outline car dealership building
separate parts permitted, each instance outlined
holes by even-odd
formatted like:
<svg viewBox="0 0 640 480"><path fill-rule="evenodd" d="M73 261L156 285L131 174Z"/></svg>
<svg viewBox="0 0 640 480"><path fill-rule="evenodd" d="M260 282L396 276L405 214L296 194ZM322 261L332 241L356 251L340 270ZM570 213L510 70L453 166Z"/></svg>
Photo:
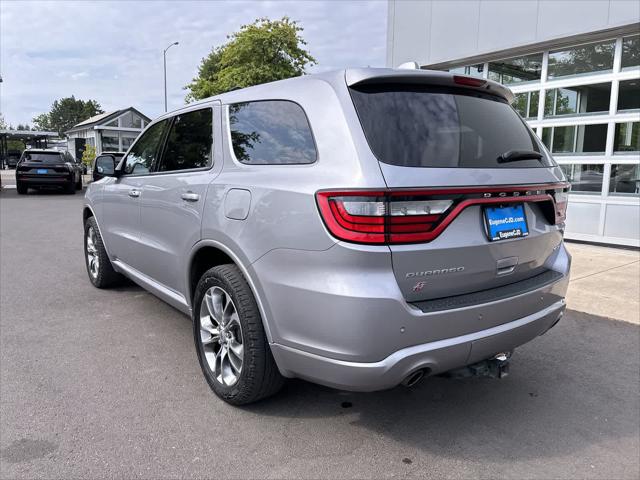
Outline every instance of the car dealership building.
<svg viewBox="0 0 640 480"><path fill-rule="evenodd" d="M421 68L445 70L498 81L509 86L516 96L514 105L551 151L572 184L566 236L572 239L640 247L640 2L621 0L550 1L542 0L417 0L388 0L387 66L395 67L414 60Z"/></svg>

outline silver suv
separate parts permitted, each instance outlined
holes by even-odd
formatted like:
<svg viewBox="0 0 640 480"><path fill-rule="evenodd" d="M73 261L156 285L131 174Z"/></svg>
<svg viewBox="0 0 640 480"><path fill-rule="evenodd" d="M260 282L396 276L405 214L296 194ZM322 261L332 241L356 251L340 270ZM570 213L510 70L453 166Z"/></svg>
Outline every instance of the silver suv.
<svg viewBox="0 0 640 480"><path fill-rule="evenodd" d="M99 289L114 284L123 274L192 318L196 353L207 381L217 395L233 405L252 402L277 392L286 377L297 377L344 390L371 391L415 383L423 376L447 372L503 374L513 349L546 332L562 317L571 261L562 241L569 185L545 148L510 105L512 92L495 82L438 72L382 69L353 69L295 78L231 92L196 103L158 118L146 129L116 166L114 157L102 156L97 166L107 177L89 186L83 213L86 263L90 280Z"/></svg>

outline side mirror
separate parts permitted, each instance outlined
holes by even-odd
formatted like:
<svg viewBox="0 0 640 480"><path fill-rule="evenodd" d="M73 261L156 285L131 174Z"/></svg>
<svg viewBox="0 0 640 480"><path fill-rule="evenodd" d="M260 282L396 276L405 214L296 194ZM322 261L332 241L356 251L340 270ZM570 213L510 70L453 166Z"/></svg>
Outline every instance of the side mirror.
<svg viewBox="0 0 640 480"><path fill-rule="evenodd" d="M97 157L95 161L95 167L93 171L93 180L95 181L99 180L104 177L112 177L117 176L116 171L116 160L114 156L110 155L102 155Z"/></svg>

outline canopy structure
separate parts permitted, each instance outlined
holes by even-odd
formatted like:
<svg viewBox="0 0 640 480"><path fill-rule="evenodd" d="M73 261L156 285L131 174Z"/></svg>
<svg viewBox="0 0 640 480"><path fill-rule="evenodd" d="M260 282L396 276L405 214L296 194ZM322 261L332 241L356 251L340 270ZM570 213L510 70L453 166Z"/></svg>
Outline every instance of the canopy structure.
<svg viewBox="0 0 640 480"><path fill-rule="evenodd" d="M25 130L0 130L0 165L4 165L8 152L8 140L21 140L25 146L29 145L35 148L47 148L47 141L59 137L58 132Z"/></svg>

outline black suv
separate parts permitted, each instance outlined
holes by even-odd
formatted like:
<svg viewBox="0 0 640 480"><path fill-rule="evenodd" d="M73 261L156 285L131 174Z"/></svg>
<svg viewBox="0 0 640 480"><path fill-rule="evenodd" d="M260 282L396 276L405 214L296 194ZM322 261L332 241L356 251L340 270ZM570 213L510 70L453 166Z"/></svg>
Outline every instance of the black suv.
<svg viewBox="0 0 640 480"><path fill-rule="evenodd" d="M29 188L63 187L68 194L82 189L82 164L76 161L70 153L52 150L42 150L30 149L23 152L16 168L16 186L18 194L26 194Z"/></svg>

